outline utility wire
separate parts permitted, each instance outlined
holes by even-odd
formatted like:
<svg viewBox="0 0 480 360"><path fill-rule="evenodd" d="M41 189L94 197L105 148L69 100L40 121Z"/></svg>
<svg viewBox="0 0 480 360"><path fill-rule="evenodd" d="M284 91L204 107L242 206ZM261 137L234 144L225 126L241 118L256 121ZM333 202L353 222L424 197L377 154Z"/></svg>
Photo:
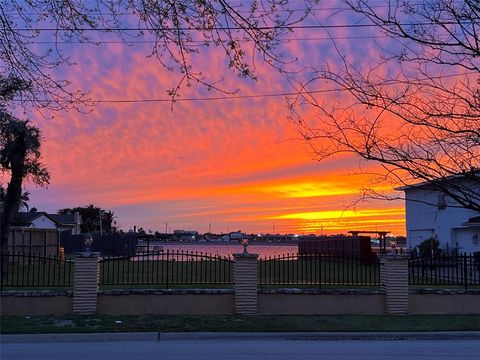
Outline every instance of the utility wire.
<svg viewBox="0 0 480 360"><path fill-rule="evenodd" d="M100 100L87 100L86 102L95 104L104 103L156 103L165 102L172 103L170 102L201 101L235 100L243 99L262 98L277 97L290 96L294 96L302 94L325 93L338 91L342 89L326 89L324 90L319 90L299 92L288 92L265 94L241 95L222 96L202 98L197 98L153 99L122 99L116 100L112 99ZM10 101L17 102L49 102L49 100L14 99Z"/></svg>
<svg viewBox="0 0 480 360"><path fill-rule="evenodd" d="M288 13L295 12L299 12L304 13L306 9L305 8L289 9L276 9L275 11L265 10L260 10L258 9L252 12L248 10L243 10L240 8L245 6L240 3L235 6L236 12L240 13L253 14L269 14L285 12ZM105 16L111 17L116 16L133 16L138 17L138 14L131 12L120 12L113 14L92 11L88 13L89 15L106 17ZM317 11L334 11L351 10L351 7L347 6L343 7L337 6L332 7L313 7L309 9L310 14ZM392 6L387 4L382 1L381 0L378 5L369 5L370 8L388 8ZM13 15L17 15L19 12L11 11L6 11L5 14ZM23 13L23 15L28 16L36 16L40 14L36 13ZM322 2L326 2L326 0L322 0ZM420 5L419 3L414 5Z"/></svg>
<svg viewBox="0 0 480 360"><path fill-rule="evenodd" d="M116 28L112 27L94 28L59 28L51 27L11 28L12 31L37 31L41 32L46 31L89 31L112 32L135 31L225 31L248 30L269 30L282 29L289 30L330 29L342 29L367 28L378 27L378 24L370 23L368 24L346 24L316 25L293 25L271 26L260 26L256 27L248 26L216 26L208 28L176 27L128 27ZM411 23L399 23L398 26L405 27L423 25L440 25L435 22L413 22ZM460 22L452 21L448 21L446 22L441 22L442 26L447 25L456 25ZM472 22L465 22L465 26L473 23Z"/></svg>
<svg viewBox="0 0 480 360"><path fill-rule="evenodd" d="M32 41L28 41L29 44L81 44L90 45L113 44L154 44L157 42L153 40L147 40L131 41L127 40L123 41L119 40L99 40L77 41L38 41L34 40ZM380 35L376 36L372 35L366 35L364 36L359 36L319 37L297 38L284 38L277 40L280 42L307 41L339 40L371 39L383 39L389 37L385 35ZM200 44L202 45L207 43L211 45L215 41L190 40L185 43ZM253 40L249 39L245 39L240 42L252 42ZM227 39L222 41L228 41Z"/></svg>
<svg viewBox="0 0 480 360"><path fill-rule="evenodd" d="M237 13L256 14L291 13L299 12L303 13L307 10L304 8L287 9L265 10L258 9L254 11L244 10L245 4L239 3L237 4L231 4ZM343 7L338 6L324 7L313 7L308 10L312 13L319 11L338 11L349 10L354 11L351 7L347 5ZM92 11L87 14L94 16L110 17L117 16L133 16L138 17L138 14L131 12L118 12L114 14L109 14L104 12ZM378 9L391 8L393 5L386 4L384 0L380 0L377 5L372 2L369 2L369 8ZM5 14L12 15L16 15L20 12L12 11L5 11ZM26 16L37 16L40 14L31 12L33 13L22 13ZM408 3L412 6L423 6L422 1L417 3ZM327 2L338 3L338 0L322 0L323 3ZM462 5L463 1L456 2L452 0L452 5Z"/></svg>
<svg viewBox="0 0 480 360"><path fill-rule="evenodd" d="M280 97L305 95L336 92L341 91L346 91L346 88L331 88L333 89L314 90L291 92L285 92L266 94L238 95L229 95L212 97L198 98L193 97L189 98L161 99L157 98L147 99L117 99L119 100L111 99L87 100L86 102L94 104L111 103L123 103L127 104L134 103L159 103L166 102L170 103L175 102L201 102L208 101L231 100ZM432 80L436 80L466 75L479 74L475 72L468 72L466 73L461 73L437 76L433 76L429 78L421 78L412 80L413 83L420 81ZM385 86L391 86L406 83L406 81L396 80L392 80L380 85ZM14 99L13 102L50 102L47 100L26 100Z"/></svg>

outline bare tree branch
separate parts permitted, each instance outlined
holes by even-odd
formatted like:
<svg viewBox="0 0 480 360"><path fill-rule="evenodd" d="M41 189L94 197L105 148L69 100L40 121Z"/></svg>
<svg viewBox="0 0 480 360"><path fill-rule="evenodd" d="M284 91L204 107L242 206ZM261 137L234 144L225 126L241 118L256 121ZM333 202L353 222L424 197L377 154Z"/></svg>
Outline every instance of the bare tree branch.
<svg viewBox="0 0 480 360"><path fill-rule="evenodd" d="M386 7L373 7L365 0L348 0L348 4L355 13L376 26L389 37L390 42L379 47L380 60L376 66L366 69L348 61L338 46L334 45L340 60L334 69L327 67L317 69L312 79L298 87L302 91L297 98L291 100L292 119L321 160L342 153L352 153L366 160L382 164L384 180L389 181L395 186L424 182L432 189L450 197L462 207L480 211L480 97L479 81L480 69L480 42L478 36L480 28L480 7L477 1L469 0L459 2L446 0L424 1L390 1ZM303 95L304 91L320 84L329 83L339 90L339 95L334 101L319 98L315 93ZM316 110L315 128L305 120L301 110L307 105ZM364 196L381 198L389 195L366 191ZM466 181L459 181L459 175Z"/></svg>
<svg viewBox="0 0 480 360"><path fill-rule="evenodd" d="M286 60L277 48L282 35L288 32L290 27L304 20L318 0L303 0L295 5L295 12L287 0L255 0L242 4L235 4L229 1L187 0L148 1L142 0L40 0L14 1L0 3L0 73L18 78L32 86L23 99L34 103L36 107L56 110L76 107L80 104L92 104L87 93L75 90L73 85L66 79L57 79L53 73L59 66L73 64L58 44L64 42L101 43L101 35L118 38L128 44L131 39L143 38L154 41L149 56L156 58L165 69L178 72L179 78L177 85L167 91L174 101L182 87L198 83L208 88L227 93L235 93L236 89L223 88L218 79L207 79L201 70L194 67L194 58L199 54L202 47L215 46L222 49L227 60L227 66L241 77L256 79L254 59L259 53L267 63L281 71ZM47 49L35 45L45 36L55 39L55 44Z"/></svg>

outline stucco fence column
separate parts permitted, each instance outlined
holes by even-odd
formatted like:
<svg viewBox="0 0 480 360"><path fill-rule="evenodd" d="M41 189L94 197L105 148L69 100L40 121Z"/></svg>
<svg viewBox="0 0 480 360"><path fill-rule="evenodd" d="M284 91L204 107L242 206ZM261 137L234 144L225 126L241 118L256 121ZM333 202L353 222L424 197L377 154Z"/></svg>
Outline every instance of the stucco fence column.
<svg viewBox="0 0 480 360"><path fill-rule="evenodd" d="M392 315L403 315L408 314L409 306L409 294L408 271L408 262L409 256L404 254L384 254L380 256L380 279L381 289L385 295L385 313Z"/></svg>
<svg viewBox="0 0 480 360"><path fill-rule="evenodd" d="M74 275L73 298L73 312L76 314L95 314L97 311L97 299L99 287L99 275L100 273L99 258L100 253L92 252L84 252L75 256L74 261Z"/></svg>
<svg viewBox="0 0 480 360"><path fill-rule="evenodd" d="M235 307L235 314L244 315L256 315L258 311L258 297L257 274L257 262L258 254L254 254L245 252L243 253L234 254L234 285Z"/></svg>

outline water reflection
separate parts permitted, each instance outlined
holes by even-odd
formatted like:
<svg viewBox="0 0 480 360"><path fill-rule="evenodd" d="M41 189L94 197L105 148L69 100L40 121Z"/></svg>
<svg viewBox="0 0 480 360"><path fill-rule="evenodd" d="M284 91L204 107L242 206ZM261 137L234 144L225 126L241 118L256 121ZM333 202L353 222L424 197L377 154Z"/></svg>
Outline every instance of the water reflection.
<svg viewBox="0 0 480 360"><path fill-rule="evenodd" d="M235 253L239 253L243 252L243 246L239 244L170 244L166 243L162 245L164 251L171 251L196 252L222 256L231 256ZM297 253L297 244L265 245L250 244L248 247L248 252L257 254L262 258L290 253L290 254Z"/></svg>

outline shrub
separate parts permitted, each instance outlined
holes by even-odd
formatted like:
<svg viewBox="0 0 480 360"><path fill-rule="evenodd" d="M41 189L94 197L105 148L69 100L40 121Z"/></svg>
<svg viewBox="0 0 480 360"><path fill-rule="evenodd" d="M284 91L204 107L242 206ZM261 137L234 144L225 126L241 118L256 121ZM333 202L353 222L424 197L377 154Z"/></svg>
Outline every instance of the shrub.
<svg viewBox="0 0 480 360"><path fill-rule="evenodd" d="M419 254L422 256L431 256L438 253L440 250L439 248L440 244L439 240L435 237L429 237L431 238L425 240L418 245Z"/></svg>

